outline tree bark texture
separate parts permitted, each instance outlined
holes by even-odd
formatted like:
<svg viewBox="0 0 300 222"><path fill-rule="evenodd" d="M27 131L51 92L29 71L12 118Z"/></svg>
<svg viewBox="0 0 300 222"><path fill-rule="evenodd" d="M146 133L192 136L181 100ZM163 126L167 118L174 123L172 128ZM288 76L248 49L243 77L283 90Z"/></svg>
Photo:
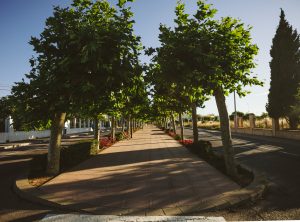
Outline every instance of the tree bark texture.
<svg viewBox="0 0 300 222"><path fill-rule="evenodd" d="M66 113L61 112L57 112L54 116L51 127L50 143L49 143L47 159L47 173L51 175L55 175L59 173L60 169L60 148L61 144L62 130L63 130L66 116Z"/></svg>
<svg viewBox="0 0 300 222"><path fill-rule="evenodd" d="M100 143L101 129L101 123L97 117L95 118L94 119L94 139L98 142L97 145L97 149L101 148L100 147Z"/></svg>
<svg viewBox="0 0 300 222"><path fill-rule="evenodd" d="M193 133L194 143L197 143L199 138L198 137L197 119L197 113L196 109L197 109L196 103L193 103L192 106L192 119Z"/></svg>
<svg viewBox="0 0 300 222"><path fill-rule="evenodd" d="M185 139L184 138L184 127L183 122L182 115L183 114L179 113L179 118L180 128L180 132L181 140Z"/></svg>
<svg viewBox="0 0 300 222"><path fill-rule="evenodd" d="M280 129L279 118L274 118L274 120L275 126L274 126L276 131L279 131Z"/></svg>
<svg viewBox="0 0 300 222"><path fill-rule="evenodd" d="M115 141L115 135L116 121L114 116L112 116L111 121L111 137L112 141Z"/></svg>
<svg viewBox="0 0 300 222"><path fill-rule="evenodd" d="M234 149L232 145L232 140L228 113L226 105L225 97L222 90L218 88L215 92L215 98L220 118L221 135L222 139L222 143L224 151L224 159L226 167L227 172L230 176L235 177L237 176L237 170L235 161L234 156L235 154Z"/></svg>
<svg viewBox="0 0 300 222"><path fill-rule="evenodd" d="M130 136L131 139L133 136L133 120L131 120L130 127L131 125L130 130L131 132L130 133L131 138Z"/></svg>
<svg viewBox="0 0 300 222"><path fill-rule="evenodd" d="M164 125L165 123L164 128L167 129L168 128L167 119L165 116L164 121Z"/></svg>
<svg viewBox="0 0 300 222"><path fill-rule="evenodd" d="M131 116L129 116L127 120L127 126L128 138L132 138L132 134L131 136L132 132L131 121Z"/></svg>
<svg viewBox="0 0 300 222"><path fill-rule="evenodd" d="M173 112L171 115L172 124L173 132L176 133L176 126Z"/></svg>

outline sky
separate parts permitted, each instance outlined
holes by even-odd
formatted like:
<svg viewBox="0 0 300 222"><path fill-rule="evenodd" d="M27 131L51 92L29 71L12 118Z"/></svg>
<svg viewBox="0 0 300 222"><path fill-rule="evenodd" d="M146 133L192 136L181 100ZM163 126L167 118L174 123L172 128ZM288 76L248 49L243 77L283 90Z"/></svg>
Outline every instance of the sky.
<svg viewBox="0 0 300 222"><path fill-rule="evenodd" d="M269 63L271 59L269 53L274 35L279 22L280 7L284 9L287 19L291 25L299 31L300 29L300 0L207 0L207 2L212 4L218 11L216 18L230 16L241 19L242 22L253 27L251 32L253 41L259 48L259 53L255 59L257 67L251 71L264 83L264 87L256 87L246 88L252 93L242 98L237 97L237 110L244 112L250 112L258 115L265 111L265 107L269 88L270 74ZM21 80L30 69L29 60L34 53L32 48L28 43L31 36L39 36L44 27L44 23L46 18L52 15L52 5L69 6L72 0L0 0L0 26L1 30L0 39L0 96L4 96L10 93L9 89L14 83ZM134 18L136 22L134 27L137 35L141 36L142 42L146 47L156 47L160 45L158 38L159 31L158 28L160 23L173 27L174 11L176 0L138 0L130 4L135 15ZM205 103L205 108L198 109L197 112L202 115L218 113L214 99L213 98ZM193 14L196 8L196 0L185 0L188 13ZM229 113L233 112L234 108L233 101L233 95L229 95L226 99ZM141 56L141 62L147 62L150 60L145 56ZM110 0L114 4L117 0Z"/></svg>

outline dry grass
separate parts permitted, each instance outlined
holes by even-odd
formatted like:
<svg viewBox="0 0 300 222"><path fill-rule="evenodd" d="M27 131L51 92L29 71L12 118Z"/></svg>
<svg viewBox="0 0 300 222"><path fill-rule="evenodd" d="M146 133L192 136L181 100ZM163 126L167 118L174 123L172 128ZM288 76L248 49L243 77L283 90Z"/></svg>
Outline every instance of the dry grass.
<svg viewBox="0 0 300 222"><path fill-rule="evenodd" d="M215 121L203 122L199 121L197 124L198 129L199 128L212 129L220 129L220 123Z"/></svg>
<svg viewBox="0 0 300 222"><path fill-rule="evenodd" d="M255 122L255 128L270 129L272 128L272 119L268 117L266 118L260 119L256 119ZM203 122L199 121L197 124L198 128L213 129L220 129L220 123L217 121L211 121ZM286 119L285 118L281 118L279 121L280 125L280 129L289 129L289 125ZM239 127L242 128L250 128L250 124L249 120L243 120L242 127L240 124ZM185 122L184 125L186 127L192 127L192 123L190 122ZM231 128L234 128L234 121L230 121L230 124ZM299 124L298 129L300 129L300 125Z"/></svg>

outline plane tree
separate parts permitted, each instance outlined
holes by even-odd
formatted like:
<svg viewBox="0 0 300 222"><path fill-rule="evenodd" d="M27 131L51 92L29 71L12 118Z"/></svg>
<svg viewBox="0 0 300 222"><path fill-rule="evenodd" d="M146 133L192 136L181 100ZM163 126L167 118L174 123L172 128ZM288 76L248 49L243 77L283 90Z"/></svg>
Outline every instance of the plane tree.
<svg viewBox="0 0 300 222"><path fill-rule="evenodd" d="M184 12L184 3L179 2L176 7L175 11L176 15L175 21L175 26L173 29L164 25L160 25L160 30L159 39L161 43L161 46L155 49L149 49L147 53L153 55L152 62L156 64L159 68L159 74L164 84L168 84L169 88L173 88L175 92L180 92L180 96L176 97L179 103L189 106L192 112L194 142L196 143L198 140L197 117L196 112L197 107L202 107L207 99L205 89L200 81L202 80L202 71L206 71L207 67L203 55L205 52L205 47L197 48L195 46L196 42L193 42L195 38L194 33L189 30L191 27L189 24L192 20L188 18L189 15Z"/></svg>
<svg viewBox="0 0 300 222"><path fill-rule="evenodd" d="M110 95L121 88L124 81L130 77L132 73L130 69L136 57L136 43L140 40L132 34L133 22L131 18L132 12L125 5L126 1L120 1L118 5L119 10L114 8L105 0L94 1L88 0L74 0L72 6L66 8L54 7L52 16L46 20L45 28L39 37L32 37L30 42L37 56L31 59L31 72L25 75L26 79L16 84L12 89L13 99L20 104L18 111L20 115L25 115L29 119L47 122L51 119L51 135L48 153L47 173L56 175L59 171L60 147L62 131L67 114L78 113L79 107L95 104L103 96Z"/></svg>
<svg viewBox="0 0 300 222"><path fill-rule="evenodd" d="M229 122L225 96L234 91L243 96L247 93L243 88L247 85L261 85L262 83L252 76L250 70L255 67L254 58L258 50L257 46L251 43L250 27L245 27L241 21L230 17L226 17L216 21L214 17L216 10L202 0L198 0L195 15L191 16L185 12L185 5L179 1L176 8L175 29L161 25L159 38L162 46L158 48L153 60L159 64L166 82L174 84L188 99L193 108L192 110L194 134L194 142L198 134L196 127L196 105L203 105L207 97L205 96L214 96L215 98L220 118L222 140L224 151L224 157L227 173L233 177L237 176Z"/></svg>
<svg viewBox="0 0 300 222"><path fill-rule="evenodd" d="M248 92L243 89L247 85L263 85L255 76L251 75L251 69L255 68L254 58L258 51L258 47L251 43L250 27L246 27L241 21L230 17L225 17L219 20L212 19L216 11L202 1L198 1L198 9L189 25L192 34L195 38L195 50L202 48L205 41L205 54L200 56L207 67L203 70L199 70L202 74L199 79L202 86L209 95L213 95L215 98L220 118L222 143L224 151L224 157L227 173L233 177L237 177L237 172L234 157L228 113L226 105L226 96L235 90L239 96L243 96Z"/></svg>
<svg viewBox="0 0 300 222"><path fill-rule="evenodd" d="M175 115L178 114L179 118L180 128L180 135L183 139L184 129L182 119L182 113L186 112L190 108L186 102L186 97L183 96L182 91L183 90L179 90L175 83L167 82L166 83L164 75L161 72L160 66L156 63L153 63L148 66L147 73L147 78L151 86L151 91L154 97L155 107L158 107L154 110L159 113L158 108L159 107L162 109L159 111L165 114L164 120L168 115L170 118L172 123L172 127L175 133L176 133ZM156 114L157 117L161 116Z"/></svg>

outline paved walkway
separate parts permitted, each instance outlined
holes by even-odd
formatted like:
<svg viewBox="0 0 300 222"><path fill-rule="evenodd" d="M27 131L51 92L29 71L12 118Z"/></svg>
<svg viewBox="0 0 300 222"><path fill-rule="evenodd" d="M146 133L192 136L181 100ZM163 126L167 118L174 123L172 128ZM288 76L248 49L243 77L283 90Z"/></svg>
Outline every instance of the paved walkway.
<svg viewBox="0 0 300 222"><path fill-rule="evenodd" d="M187 208L192 207L203 202L206 198L239 188L240 187L202 160L190 153L176 141L155 127L149 126L135 133L133 139L122 141L105 150L100 154L86 161L79 165L71 171L62 174L47 183L40 188L41 197L50 201L98 214L113 215L180 215Z"/></svg>

